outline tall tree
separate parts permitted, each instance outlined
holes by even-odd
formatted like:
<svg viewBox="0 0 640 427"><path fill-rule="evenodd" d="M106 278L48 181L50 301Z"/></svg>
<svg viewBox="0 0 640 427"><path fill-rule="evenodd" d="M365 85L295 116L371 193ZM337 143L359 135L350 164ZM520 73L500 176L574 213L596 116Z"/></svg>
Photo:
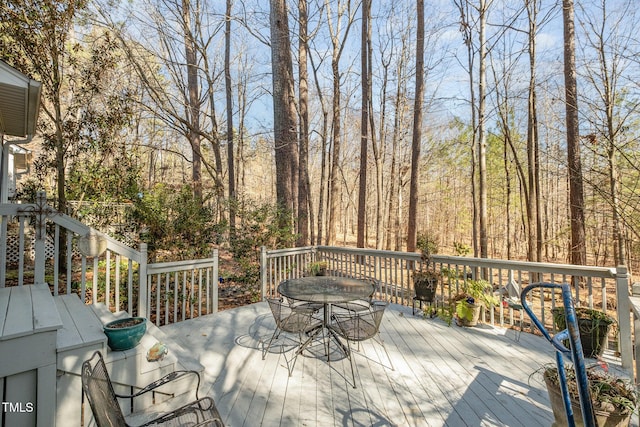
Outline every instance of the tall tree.
<svg viewBox="0 0 640 427"><path fill-rule="evenodd" d="M488 220L487 205L487 166L486 153L487 149L486 132L486 64L487 51L486 40L487 5L485 0L480 0L478 9L479 17L479 65L478 88L478 137L477 146L479 205L479 237L480 257L484 258L488 257L488 237L487 224Z"/></svg>
<svg viewBox="0 0 640 427"><path fill-rule="evenodd" d="M566 131L569 175L569 200L571 220L570 224L571 232L571 244L570 248L571 264L582 265L586 264L585 224L583 182L579 135L578 106L577 81L575 53L575 39L574 6L573 0L563 0L564 56L565 101L566 121Z"/></svg>
<svg viewBox="0 0 640 427"><path fill-rule="evenodd" d="M416 51L416 71L415 96L413 116L413 129L411 159L411 169L407 237L407 251L412 252L416 250L417 236L417 214L418 192L419 168L422 133L422 106L424 91L424 39L425 35L424 22L424 0L417 0L417 28Z"/></svg>
<svg viewBox="0 0 640 427"><path fill-rule="evenodd" d="M292 227L292 216L295 212L298 161L297 128L293 69L291 54L287 7L285 0L270 0L270 16L272 67L272 77L274 113L274 140L276 171L276 196L279 207L285 211L280 219L282 227Z"/></svg>
<svg viewBox="0 0 640 427"><path fill-rule="evenodd" d="M622 177L621 168L629 158L629 151L625 146L628 138L626 133L631 128L640 108L640 99L630 95L629 88L633 79L631 58L636 57L635 45L628 42L636 32L636 5L634 1L613 2L602 0L599 4L582 10L580 22L584 32L586 63L584 69L585 92L589 93L582 98L590 111L589 120L596 132L588 140L593 143L587 146L595 151L604 150L603 155L607 163L607 175L609 183L608 195L600 185L597 188L611 208L612 228L614 239L614 258L617 265L628 265L627 254L627 241L624 208L628 203L622 199Z"/></svg>
<svg viewBox="0 0 640 427"><path fill-rule="evenodd" d="M370 17L371 5L370 0L363 0L362 7L361 48L361 82L362 86L361 113L361 132L360 155L359 182L358 205L357 230L357 247L365 247L365 234L367 205L366 201L367 187L367 158L369 138L369 125L370 91L369 72L371 59L369 49L371 33L370 30Z"/></svg>
<svg viewBox="0 0 640 427"><path fill-rule="evenodd" d="M309 244L313 239L313 212L311 204L310 191L310 183L308 165L309 139L308 83L308 69L307 65L308 39L307 30L308 32L307 0L298 0L299 26L298 51L298 62L299 85L298 104L300 120L299 133L299 175L298 180L299 184L298 195L298 220L297 225L298 239L297 246L303 246Z"/></svg>
<svg viewBox="0 0 640 427"><path fill-rule="evenodd" d="M227 125L227 157L229 206L229 225L232 239L235 234L236 190L235 188L234 155L234 139L233 116L232 88L230 62L231 50L231 20L232 0L226 0L225 27L225 62L224 66L225 80L226 107Z"/></svg>
<svg viewBox="0 0 640 427"><path fill-rule="evenodd" d="M34 1L11 0L0 3L0 28L5 37L0 37L0 53L17 68L41 81L44 101L42 107L50 125L44 133L45 147L51 149L54 159L53 163L56 171L56 207L61 212L66 212L67 207L66 186L66 162L71 143L75 138L68 134L75 127L67 126L66 122L75 116L67 116L67 96L64 86L69 84L67 70L72 63L68 46L72 38L72 30L77 14L86 7L86 1L60 0L40 0Z"/></svg>
<svg viewBox="0 0 640 427"><path fill-rule="evenodd" d="M540 183L539 147L537 101L536 64L536 40L539 0L525 0L529 27L527 32L528 38L529 68L529 78L527 110L527 138L529 199L527 203L528 223L528 260L541 262L542 258L542 225Z"/></svg>
<svg viewBox="0 0 640 427"><path fill-rule="evenodd" d="M332 155L329 182L329 206L327 226L326 241L329 245L335 243L336 235L336 222L338 214L339 188L339 180L342 144L341 109L341 87L340 60L345 47L347 38L353 22L355 11L351 7L351 0L339 0L337 7L338 11L334 21L332 14L331 4L330 0L325 0L325 6L332 48L331 65L333 83L332 98ZM344 23L345 25L344 31L341 30ZM346 16L346 23L342 22Z"/></svg>
<svg viewBox="0 0 640 427"><path fill-rule="evenodd" d="M186 117L190 125L187 130L187 137L192 149L192 179L194 195L196 199L202 201L202 165L201 142L200 109L200 86L198 80L198 67L197 48L191 22L191 16L192 10L190 0L182 0L181 6L184 44L187 73L187 82Z"/></svg>

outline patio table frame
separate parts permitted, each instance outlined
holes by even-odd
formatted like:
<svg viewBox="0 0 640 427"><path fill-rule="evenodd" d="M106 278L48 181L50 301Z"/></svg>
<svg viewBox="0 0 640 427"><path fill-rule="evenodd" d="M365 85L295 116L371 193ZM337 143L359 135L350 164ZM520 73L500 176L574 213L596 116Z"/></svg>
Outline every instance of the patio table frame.
<svg viewBox="0 0 640 427"><path fill-rule="evenodd" d="M331 276L310 276L286 280L278 284L278 293L294 301L301 301L306 303L323 305L323 323L308 332L310 339L314 338L321 332L328 331L328 341L326 347L328 361L330 356L329 347L329 342L332 337L344 354L348 354L348 348L340 339L337 332L333 328L331 324L331 305L345 303L361 299L366 299L372 294L372 284L367 281L347 277Z"/></svg>

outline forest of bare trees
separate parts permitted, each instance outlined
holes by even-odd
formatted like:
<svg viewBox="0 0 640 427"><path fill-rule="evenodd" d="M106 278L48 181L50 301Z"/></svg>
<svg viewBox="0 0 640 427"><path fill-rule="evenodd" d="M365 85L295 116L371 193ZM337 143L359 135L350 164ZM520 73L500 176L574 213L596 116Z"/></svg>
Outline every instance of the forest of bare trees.
<svg viewBox="0 0 640 427"><path fill-rule="evenodd" d="M189 204L183 201L174 209L206 208L214 243L223 244L250 219L249 206L277 206L277 225L296 237L286 244L345 244L393 250L415 250L418 234L429 238L445 253L492 257L635 267L640 257L640 150L640 41L635 27L638 18L634 0L518 0L452 0L443 2L347 0L136 0L132 1L6 0L0 6L0 58L44 83L38 161L21 194L33 186L46 186L60 209L72 211L66 200L133 203L137 200L154 200L161 208L173 194L191 193ZM162 214L148 208L140 228L146 228Z"/></svg>

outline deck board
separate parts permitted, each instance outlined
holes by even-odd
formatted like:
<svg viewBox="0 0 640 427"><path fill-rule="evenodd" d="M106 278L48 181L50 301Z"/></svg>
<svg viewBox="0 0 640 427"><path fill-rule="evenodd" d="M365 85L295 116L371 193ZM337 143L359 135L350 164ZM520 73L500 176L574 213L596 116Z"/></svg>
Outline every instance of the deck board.
<svg viewBox="0 0 640 427"><path fill-rule="evenodd" d="M332 345L331 360L328 364L321 342L317 342L297 360L290 378L284 353L291 358L291 345L283 336L262 361L261 340L268 340L275 325L266 303L259 303L162 327L164 333L191 351L205 368L205 380L200 392L213 397L228 427L252 426L281 427L294 425L305 426L549 426L553 419L545 387L539 376L531 374L545 364L554 362L552 349L542 338L523 333L519 342L515 341L513 331L485 325L475 328L450 327L440 320L412 316L410 308L391 304L383 318L381 334L393 363L393 371L380 344L370 340L361 344L360 352L354 352L357 388L353 389L349 361Z"/></svg>

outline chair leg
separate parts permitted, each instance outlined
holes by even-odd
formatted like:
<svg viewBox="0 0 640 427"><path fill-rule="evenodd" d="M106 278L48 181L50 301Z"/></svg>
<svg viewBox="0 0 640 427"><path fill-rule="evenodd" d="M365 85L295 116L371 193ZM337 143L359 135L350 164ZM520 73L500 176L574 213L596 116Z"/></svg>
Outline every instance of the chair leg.
<svg viewBox="0 0 640 427"><path fill-rule="evenodd" d="M523 327L523 311L522 308L519 312L520 316L519 323L519 329L516 333L515 336L516 342L519 342L521 333L522 333Z"/></svg>
<svg viewBox="0 0 640 427"><path fill-rule="evenodd" d="M349 359L351 368L352 376L353 386L354 390L357 387L355 379L355 374L354 370L353 357L349 340L345 340L347 341L347 358Z"/></svg>
<svg viewBox="0 0 640 427"><path fill-rule="evenodd" d="M382 339L378 333L378 340L384 350L391 367L392 370L395 371L392 360L387 350L383 340Z"/></svg>
<svg viewBox="0 0 640 427"><path fill-rule="evenodd" d="M280 330L278 329L280 328L276 328L272 336L269 341L266 349L264 349L264 341L262 342L263 346L262 356L262 360L265 360L265 357L269 350L274 339L278 338Z"/></svg>

